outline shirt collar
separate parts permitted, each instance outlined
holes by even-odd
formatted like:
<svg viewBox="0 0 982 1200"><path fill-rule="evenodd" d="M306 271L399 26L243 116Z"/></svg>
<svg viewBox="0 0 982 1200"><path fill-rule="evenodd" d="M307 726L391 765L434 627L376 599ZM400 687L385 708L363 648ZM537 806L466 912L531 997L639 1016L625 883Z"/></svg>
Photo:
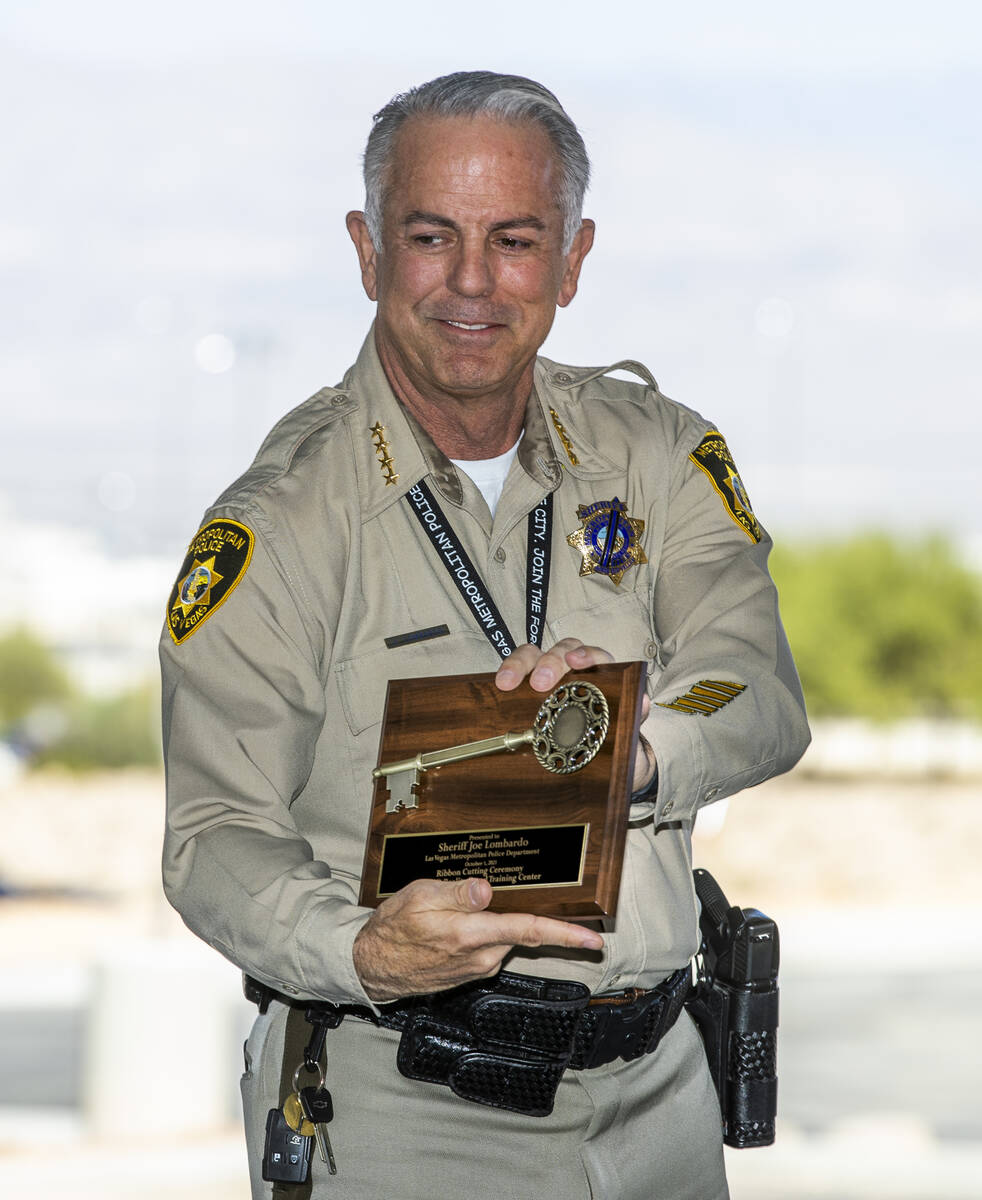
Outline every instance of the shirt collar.
<svg viewBox="0 0 982 1200"><path fill-rule="evenodd" d="M350 420L359 491L365 516L370 518L402 498L419 480L429 475L444 498L457 507L463 503L463 489L457 470L415 418L405 409L393 392L376 350L373 324L355 362L338 390L348 395L350 403L346 408ZM549 380L541 379L537 364L534 384L526 409L524 432L516 457L524 470L546 492L559 486L567 457L552 420L547 417L548 402L544 404L538 393Z"/></svg>

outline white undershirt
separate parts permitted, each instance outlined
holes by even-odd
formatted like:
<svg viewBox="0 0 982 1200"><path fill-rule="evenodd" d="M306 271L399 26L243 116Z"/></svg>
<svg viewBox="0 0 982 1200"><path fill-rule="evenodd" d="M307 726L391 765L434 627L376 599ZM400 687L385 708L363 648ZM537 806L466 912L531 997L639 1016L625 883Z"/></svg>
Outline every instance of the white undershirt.
<svg viewBox="0 0 982 1200"><path fill-rule="evenodd" d="M465 473L479 489L493 517L507 475L525 430L523 430L514 446L502 454L493 458L482 460L450 460L454 466Z"/></svg>

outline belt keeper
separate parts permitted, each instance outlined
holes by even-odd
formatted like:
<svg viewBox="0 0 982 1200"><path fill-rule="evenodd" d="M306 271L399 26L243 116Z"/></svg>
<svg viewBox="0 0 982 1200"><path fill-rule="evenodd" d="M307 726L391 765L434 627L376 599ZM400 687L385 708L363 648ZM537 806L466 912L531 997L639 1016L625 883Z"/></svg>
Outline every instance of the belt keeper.
<svg viewBox="0 0 982 1200"><path fill-rule="evenodd" d="M574 1069L589 1069L603 1065L619 1057L631 1061L654 1049L677 1018L691 987L690 971L686 966L650 991L630 989L635 994L633 999L622 1000L618 997L593 997L599 1003L588 1005L569 1066ZM634 1013L624 1012L632 1005L640 1005Z"/></svg>
<svg viewBox="0 0 982 1200"><path fill-rule="evenodd" d="M468 1025L475 1036L482 1041L493 1045L541 1054L565 1064L571 1052L580 1015L588 1001L589 993L584 986L582 995L574 1004L567 1000L530 1000L520 997L489 994L477 1000L468 1014Z"/></svg>

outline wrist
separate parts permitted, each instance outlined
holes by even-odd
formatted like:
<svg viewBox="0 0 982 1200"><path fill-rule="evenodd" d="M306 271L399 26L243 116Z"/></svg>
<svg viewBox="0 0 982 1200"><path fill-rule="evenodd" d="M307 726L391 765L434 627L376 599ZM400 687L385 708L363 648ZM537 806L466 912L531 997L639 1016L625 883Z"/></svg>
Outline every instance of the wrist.
<svg viewBox="0 0 982 1200"><path fill-rule="evenodd" d="M654 752L644 735L639 733L639 746L645 758L648 769L644 773L641 783L634 789L630 798L630 803L652 802L657 798L658 782L658 767Z"/></svg>

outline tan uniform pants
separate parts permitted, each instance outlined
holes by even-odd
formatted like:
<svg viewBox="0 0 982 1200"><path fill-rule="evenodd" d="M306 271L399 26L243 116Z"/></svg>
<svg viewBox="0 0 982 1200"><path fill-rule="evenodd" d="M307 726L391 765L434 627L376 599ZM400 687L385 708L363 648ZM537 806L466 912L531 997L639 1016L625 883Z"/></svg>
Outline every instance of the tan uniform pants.
<svg viewBox="0 0 982 1200"><path fill-rule="evenodd" d="M395 1066L399 1034L350 1017L326 1036L327 1084L334 1098L335 1117L329 1128L339 1174L331 1178L315 1150L311 1164L314 1200L665 1200L726 1200L719 1111L699 1034L685 1012L655 1052L630 1063L619 1061L588 1071L565 1072L553 1112L546 1118L528 1117L458 1099L447 1087L403 1078ZM260 1170L267 1112L276 1102L280 1078L286 1009L275 1002L256 1022L246 1048L247 1067L242 1086L253 1199L271 1196L272 1185L262 1182Z"/></svg>

